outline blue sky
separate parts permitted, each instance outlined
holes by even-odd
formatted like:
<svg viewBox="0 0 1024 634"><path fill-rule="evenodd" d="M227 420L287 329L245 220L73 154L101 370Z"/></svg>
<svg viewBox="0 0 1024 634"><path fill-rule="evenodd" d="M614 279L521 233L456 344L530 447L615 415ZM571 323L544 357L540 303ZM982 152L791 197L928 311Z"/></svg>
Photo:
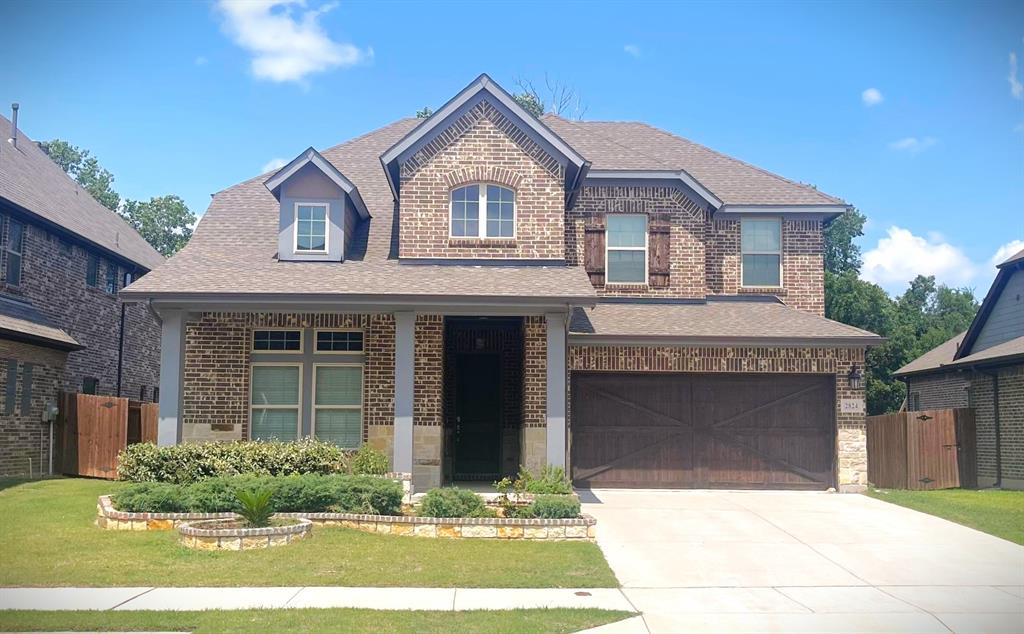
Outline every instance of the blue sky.
<svg viewBox="0 0 1024 634"><path fill-rule="evenodd" d="M211 193L258 174L273 159L291 159L307 146L328 147L429 106L438 107L482 71L512 90L517 77L543 85L545 75L576 87L592 120L643 120L850 201L868 215L865 276L896 292L918 271L984 293L993 275L992 258L1024 245L1024 21L1023 3L823 3L767 4L442 3L268 2L243 4L17 2L5 8L5 35L0 42L0 103L21 102L21 126L35 139L63 138L92 151L115 176L120 194L136 199L176 192L199 214L205 210Z"/></svg>

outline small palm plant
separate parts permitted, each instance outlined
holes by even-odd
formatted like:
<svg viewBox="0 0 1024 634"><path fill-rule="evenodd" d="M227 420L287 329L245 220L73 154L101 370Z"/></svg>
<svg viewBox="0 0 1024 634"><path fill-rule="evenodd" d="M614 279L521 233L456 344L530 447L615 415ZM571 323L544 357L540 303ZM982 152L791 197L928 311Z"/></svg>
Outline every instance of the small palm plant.
<svg viewBox="0 0 1024 634"><path fill-rule="evenodd" d="M261 490L240 490L235 493L240 506L239 514L245 519L249 526L259 528L269 526L271 517L274 513L274 509L271 503L272 491L268 489Z"/></svg>

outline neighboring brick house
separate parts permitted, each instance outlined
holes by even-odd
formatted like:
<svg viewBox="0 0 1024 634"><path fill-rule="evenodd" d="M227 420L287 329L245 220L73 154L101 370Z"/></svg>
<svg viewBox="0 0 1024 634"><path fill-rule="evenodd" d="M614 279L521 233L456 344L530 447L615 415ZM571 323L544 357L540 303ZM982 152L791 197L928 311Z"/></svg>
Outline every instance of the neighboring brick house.
<svg viewBox="0 0 1024 634"><path fill-rule="evenodd" d="M1024 249L998 266L998 273L969 329L936 347L897 371L896 375L907 383L907 409L911 411L972 407L975 413L978 479L981 486L1024 489Z"/></svg>
<svg viewBox="0 0 1024 634"><path fill-rule="evenodd" d="M144 304L126 304L118 299L118 290L162 263L164 258L115 213L99 204L7 119L0 117L3 138L12 137L0 147L0 475L46 472L50 453L48 427L43 421L44 411L57 404L60 391L117 395L144 400L156 400L159 383L159 322Z"/></svg>
<svg viewBox="0 0 1024 634"><path fill-rule="evenodd" d="M405 119L319 153L310 147L286 166L217 193L188 246L159 269L121 292L124 299L150 304L162 317L160 442L317 436L351 448L367 442L390 455L395 471L412 472L417 489L462 480L492 480L525 466L565 465L578 486L826 488L858 489L867 478L862 377L865 350L878 336L823 318L823 230L848 204L644 124L569 121L550 115L536 120L484 74L426 120Z"/></svg>

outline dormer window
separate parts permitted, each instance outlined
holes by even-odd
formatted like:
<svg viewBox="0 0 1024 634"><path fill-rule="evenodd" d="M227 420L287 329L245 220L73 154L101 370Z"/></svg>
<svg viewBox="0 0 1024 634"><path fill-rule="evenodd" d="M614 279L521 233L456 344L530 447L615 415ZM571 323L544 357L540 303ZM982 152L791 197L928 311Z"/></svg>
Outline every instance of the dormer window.
<svg viewBox="0 0 1024 634"><path fill-rule="evenodd" d="M450 235L456 238L480 238L495 239L515 237L515 192L511 189L491 184L473 184L455 189L451 192L451 212Z"/></svg>
<svg viewBox="0 0 1024 634"><path fill-rule="evenodd" d="M328 214L328 205L323 203L295 203L295 234L294 249L296 253L323 253L327 251L328 228L327 218Z"/></svg>

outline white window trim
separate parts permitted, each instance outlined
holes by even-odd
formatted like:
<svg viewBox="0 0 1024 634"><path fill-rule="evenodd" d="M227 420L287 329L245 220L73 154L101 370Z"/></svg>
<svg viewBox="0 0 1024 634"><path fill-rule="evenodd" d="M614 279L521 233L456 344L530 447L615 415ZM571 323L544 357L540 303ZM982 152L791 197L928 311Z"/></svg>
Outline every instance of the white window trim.
<svg viewBox="0 0 1024 634"><path fill-rule="evenodd" d="M605 286L647 286L649 281L649 218L646 214L607 214L605 224ZM643 247L610 247L608 218L615 217L640 217L644 218L644 243ZM643 266L644 278L643 282L635 281L610 281L609 254L612 250L619 251L644 251L644 264Z"/></svg>
<svg viewBox="0 0 1024 634"><path fill-rule="evenodd" d="M342 447L346 449L357 449L362 443L362 436L364 421L364 412L365 368L363 363L313 363L313 379L311 399L311 424L310 431L311 437L316 438L316 412L321 409L332 410L358 410L360 414L359 420L360 440L356 447ZM319 367L360 367L360 399L358 405L317 405L316 396L316 374Z"/></svg>
<svg viewBox="0 0 1024 634"><path fill-rule="evenodd" d="M326 328L324 329L315 329L313 340L313 354L318 355L360 355L365 353L366 334L361 328ZM317 349L318 339L318 335L322 332L357 332L363 334L363 349L358 351L330 351L326 350L322 351Z"/></svg>
<svg viewBox="0 0 1024 634"><path fill-rule="evenodd" d="M253 413L255 409L266 409L289 410L295 409L297 413L296 439L302 439L303 391L303 362L283 362L257 361L250 363L250 369L249 384L250 388L249 397L249 411L248 432L249 440L253 440ZM298 396L296 405L283 405L279 404L269 405L253 404L253 383L252 378L253 368L259 366L286 367L294 367L298 369Z"/></svg>
<svg viewBox="0 0 1024 634"><path fill-rule="evenodd" d="M783 267L783 246L784 242L783 229L783 219L779 216L771 216L769 217L755 217L757 218L745 217L740 219L740 287L753 289L760 288L772 289L779 288L784 288ZM743 250L742 241L743 223L749 221L757 222L772 221L777 222L779 227L779 247L778 251L752 251L748 252ZM777 255L779 259L779 283L776 285L751 285L744 283L743 258L746 255Z"/></svg>
<svg viewBox="0 0 1024 634"><path fill-rule="evenodd" d="M457 240L462 239L476 239L494 241L508 241L517 239L518 199L518 192L513 188L494 182L475 182L463 184L453 188L449 192L449 238ZM489 184L513 192L512 206L513 212L512 222L513 226L513 236L486 236L486 189ZM456 190L463 189L477 184L479 190L478 209L478 232L477 236L469 235L453 235L453 216L454 200L453 195Z"/></svg>
<svg viewBox="0 0 1024 634"><path fill-rule="evenodd" d="M318 201L295 201L293 211L293 253L298 254L324 254L328 253L330 242L330 208L329 203ZM320 250L311 250L299 249L297 244L298 234L298 210L300 206L315 207L320 207L324 209L325 213L325 224L324 249Z"/></svg>
<svg viewBox="0 0 1024 634"><path fill-rule="evenodd" d="M249 335L250 351L253 354L276 354L303 355L305 344L305 328L275 327L252 327ZM255 331L299 331L299 350L259 350L255 349Z"/></svg>

